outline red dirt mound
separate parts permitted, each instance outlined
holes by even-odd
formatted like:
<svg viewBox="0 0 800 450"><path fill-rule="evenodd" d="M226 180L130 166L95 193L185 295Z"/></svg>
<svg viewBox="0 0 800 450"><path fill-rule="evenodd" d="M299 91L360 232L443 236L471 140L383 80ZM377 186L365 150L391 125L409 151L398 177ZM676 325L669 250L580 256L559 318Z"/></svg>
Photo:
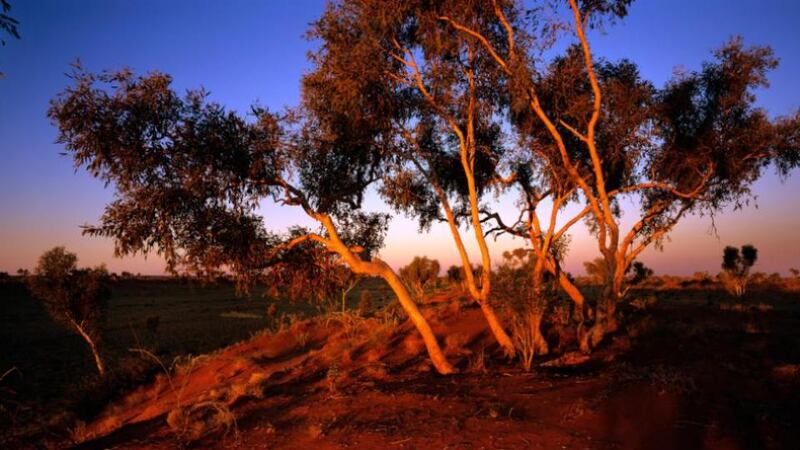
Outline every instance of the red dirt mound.
<svg viewBox="0 0 800 450"><path fill-rule="evenodd" d="M408 322L400 325L342 315L297 324L275 335L263 335L183 365L169 378L164 376L117 401L79 433L85 448L172 448L185 445L201 448L508 448L656 448L796 448L800 405L797 336L800 320L796 314L722 312L702 307L661 309L649 312L629 313L625 328L589 358L573 353L539 361L536 371L527 374L503 359L490 338L479 310L452 302L433 302L425 311L449 356L461 373L446 377L435 374L427 360L421 339ZM758 333L746 324L758 322Z"/></svg>

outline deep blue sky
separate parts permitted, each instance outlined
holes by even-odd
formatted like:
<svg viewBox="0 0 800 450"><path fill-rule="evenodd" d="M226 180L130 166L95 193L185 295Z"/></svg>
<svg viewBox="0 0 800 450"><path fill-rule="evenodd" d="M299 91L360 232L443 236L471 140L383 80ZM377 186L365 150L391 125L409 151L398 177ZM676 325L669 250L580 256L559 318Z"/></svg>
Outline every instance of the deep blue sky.
<svg viewBox="0 0 800 450"><path fill-rule="evenodd" d="M159 273L163 264L156 258L113 259L111 241L80 236L79 224L95 222L112 193L83 172L74 173L70 160L58 154L62 149L53 142L57 133L44 115L50 99L68 84L69 64L79 58L88 70L128 67L140 72L159 70L173 75L177 89L204 86L213 99L242 112L255 101L274 109L294 105L298 98L299 77L308 67L306 54L313 44L302 38L306 28L323 9L323 1L206 1L148 0L12 1L12 15L21 21L21 41L11 40L0 51L0 70L7 74L0 84L0 271L13 271L20 267L32 267L38 254L55 245L65 245L78 253L83 264L107 263L111 269ZM800 12L800 2L793 0L641 0L633 4L629 18L591 37L595 54L613 59L626 57L638 63L644 76L660 86L678 66L691 70L710 57L710 52L734 34L742 34L747 44L771 44L782 64L770 77L772 89L759 93L759 103L775 115L789 114L800 106L800 92L795 85L800 78L800 29L794 23ZM723 245L751 242L761 249L760 271L784 271L791 266L800 266L800 240L794 231L800 226L800 201L794 193L800 188L798 176L782 184L771 175L758 183L759 207L725 214L717 222L720 239L709 234L709 220L691 219L679 227L665 253L648 252L644 259L659 272L691 273L697 270L717 271ZM456 260L446 230L438 229L419 237L415 225L400 217L393 224L383 255L394 265L402 264L416 253L425 253L449 264ZM597 253L583 230L578 229L566 267L579 273L581 263ZM277 229L297 221L300 216L284 209L266 208L268 224ZM499 251L522 243L503 241L494 246ZM369 205L380 207L374 197Z"/></svg>

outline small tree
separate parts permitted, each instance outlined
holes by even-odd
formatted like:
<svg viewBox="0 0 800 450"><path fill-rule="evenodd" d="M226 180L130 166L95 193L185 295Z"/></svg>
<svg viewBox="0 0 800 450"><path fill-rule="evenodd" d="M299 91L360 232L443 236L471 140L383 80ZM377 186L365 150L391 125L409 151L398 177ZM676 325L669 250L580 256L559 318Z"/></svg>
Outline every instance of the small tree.
<svg viewBox="0 0 800 450"><path fill-rule="evenodd" d="M399 270L400 276L412 291L418 300L423 298L426 290L434 285L437 281L440 269L439 262L434 259L430 259L424 256L422 257L417 256L406 266Z"/></svg>
<svg viewBox="0 0 800 450"><path fill-rule="evenodd" d="M105 372L104 364L98 350L98 342L101 336L101 329L105 316L106 307L110 292L107 282L108 276L105 267L77 269L77 255L67 251L62 247L56 247L42 254L32 276L28 280L30 290L42 303L53 319L80 335L87 343L93 355L98 372L102 376Z"/></svg>
<svg viewBox="0 0 800 450"><path fill-rule="evenodd" d="M750 270L757 260L757 249L751 245L743 245L741 250L731 246L726 246L723 252L723 260L722 267L723 271L720 275L720 279L723 285L728 292L736 297L741 297L745 292L749 276Z"/></svg>
<svg viewBox="0 0 800 450"><path fill-rule="evenodd" d="M447 269L446 274L446 278L448 283L452 286L460 286L463 280L462 268L456 265L452 265Z"/></svg>

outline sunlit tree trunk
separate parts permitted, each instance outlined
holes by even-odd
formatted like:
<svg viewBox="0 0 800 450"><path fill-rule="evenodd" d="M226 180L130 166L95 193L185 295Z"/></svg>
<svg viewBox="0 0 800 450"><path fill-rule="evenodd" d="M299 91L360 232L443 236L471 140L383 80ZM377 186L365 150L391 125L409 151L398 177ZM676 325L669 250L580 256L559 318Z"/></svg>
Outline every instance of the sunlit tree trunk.
<svg viewBox="0 0 800 450"><path fill-rule="evenodd" d="M400 278L389 265L376 257L366 262L355 252L341 241L331 218L327 215L310 212L309 214L323 225L329 234L328 238L315 235L311 236L341 256L343 260L355 273L380 277L386 281L392 289L401 305L421 335L432 363L437 371L441 374L450 374L455 372L454 368L447 360L429 324L417 306L407 288Z"/></svg>
<svg viewBox="0 0 800 450"><path fill-rule="evenodd" d="M75 329L87 343L92 353L95 363L97 369L100 376L104 376L105 372L104 364L100 355L96 344L89 334L88 334L80 324L73 322L73 325Z"/></svg>
<svg viewBox="0 0 800 450"><path fill-rule="evenodd" d="M532 317L531 324L535 350L537 355L546 355L549 351L549 347L541 332L541 323L543 315L547 307L547 293L544 292L544 280L545 258L537 258L534 265L532 282L533 284L533 297L532 301L538 303L530 305Z"/></svg>
<svg viewBox="0 0 800 450"><path fill-rule="evenodd" d="M398 300L422 336L424 342L430 358L437 371L441 374L450 374L455 372L454 368L447 360L443 353L435 335L427 321L421 313L405 286L400 279L389 266L381 261L380 264L384 266L377 271L377 274L383 278L389 285L397 296Z"/></svg>
<svg viewBox="0 0 800 450"><path fill-rule="evenodd" d="M467 68L464 73L468 81L466 128L461 125L452 117L445 113L443 117L448 123L459 142L460 162L467 182L471 224L481 255L483 270L479 286L473 274L470 260L465 248L447 195L434 172L425 170L416 159L414 162L431 183L445 212L447 220L462 262L467 290L474 301L478 303L493 335L508 357L515 356L515 346L499 320L489 299L491 288L491 259L484 235L480 216L478 195L475 179L475 161L476 147L474 130L476 103L474 74L472 68ZM405 62L412 70L416 86L429 104L441 111L440 107L426 86L412 53L408 52L411 60ZM472 56L472 49L468 46L467 51L471 62ZM412 137L411 142L416 142Z"/></svg>
<svg viewBox="0 0 800 450"><path fill-rule="evenodd" d="M479 305L492 334L507 356L513 357L515 353L514 344L502 325L489 299L490 287L490 266L491 262L488 255L488 250L481 229L476 232L476 239L482 243L481 249L484 266L480 287L472 271L471 263L449 204L446 200L442 201L448 221L449 227L461 259L464 276L463 284L473 300Z"/></svg>

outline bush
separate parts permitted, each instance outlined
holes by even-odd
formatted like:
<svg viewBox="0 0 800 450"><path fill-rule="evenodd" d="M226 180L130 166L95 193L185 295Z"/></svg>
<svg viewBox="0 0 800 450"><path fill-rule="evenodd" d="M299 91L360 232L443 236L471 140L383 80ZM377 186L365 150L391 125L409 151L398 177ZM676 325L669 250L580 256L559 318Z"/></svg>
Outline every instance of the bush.
<svg viewBox="0 0 800 450"><path fill-rule="evenodd" d="M411 263L399 270L399 274L417 300L423 299L426 290L434 286L438 278L440 267L438 260L418 256L413 259Z"/></svg>
<svg viewBox="0 0 800 450"><path fill-rule="evenodd" d="M750 270L757 260L757 249L751 245L743 245L741 250L731 246L724 247L723 256L722 271L719 278L726 290L731 294L737 297L741 297L745 292Z"/></svg>
<svg viewBox="0 0 800 450"><path fill-rule="evenodd" d="M498 267L495 273L493 286L496 297L502 300L505 305L510 305L512 336L513 340L520 357L521 364L525 370L530 370L535 355L543 355L549 352L548 346L541 333L541 324L543 316L557 287L553 278L547 273L540 293L535 293L531 277L536 258L531 251L526 249L516 249L510 252L503 252L503 261Z"/></svg>
<svg viewBox="0 0 800 450"><path fill-rule="evenodd" d="M454 286L460 286L463 280L463 272L462 267L454 265L448 268L446 274L446 279L449 285Z"/></svg>
<svg viewBox="0 0 800 450"><path fill-rule="evenodd" d="M634 286L642 283L646 280L653 276L654 271L639 261L635 261L633 264L628 267L627 272L631 274L626 281L630 285Z"/></svg>

